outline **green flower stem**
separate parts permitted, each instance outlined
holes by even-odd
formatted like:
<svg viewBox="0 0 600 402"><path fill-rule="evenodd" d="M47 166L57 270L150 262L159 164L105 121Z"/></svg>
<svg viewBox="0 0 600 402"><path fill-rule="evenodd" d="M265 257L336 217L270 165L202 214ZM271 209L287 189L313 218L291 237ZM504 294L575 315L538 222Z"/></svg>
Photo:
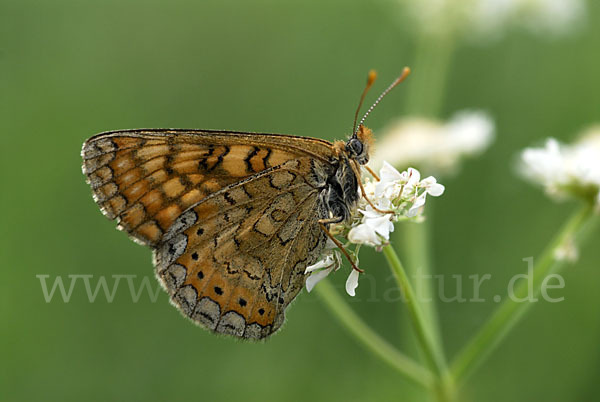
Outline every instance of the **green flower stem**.
<svg viewBox="0 0 600 402"><path fill-rule="evenodd" d="M438 118L443 100L447 81L447 77L456 45L456 39L454 33L450 30L442 30L437 35L430 32L421 32L416 45L416 50L413 65L413 72L408 88L406 114L410 116L422 116L432 118ZM421 224L407 223L400 225L403 249L403 255L406 261L410 276L414 278L413 282L429 330L438 349L442 350L442 343L440 334L436 302L432 296L434 292L434 281L430 280L433 272L429 258L431 254L430 221Z"/></svg>
<svg viewBox="0 0 600 402"><path fill-rule="evenodd" d="M445 359L441 349L430 332L424 316L404 268L394 249L389 244L382 249L390 267L396 278L405 299L410 318L414 327L417 338L426 359L436 377L436 383L435 387L439 401L448 401L452 400L452 382L447 370Z"/></svg>
<svg viewBox="0 0 600 402"><path fill-rule="evenodd" d="M425 317L425 322L437 345L441 348L441 339L437 312L433 286L431 265L429 257L430 253L430 220L428 219L421 223L407 222L400 226L400 236L403 247L401 249L403 257L406 263L407 271L419 302L423 313Z"/></svg>
<svg viewBox="0 0 600 402"><path fill-rule="evenodd" d="M410 358L400 352L372 330L358 316L348 305L342 298L327 279L320 282L315 288L316 291L331 311L363 345L410 380L427 388L431 388L433 382L433 378L430 371L426 369Z"/></svg>
<svg viewBox="0 0 600 402"><path fill-rule="evenodd" d="M452 365L450 371L456 383L462 382L479 365L502 340L532 303L515 301L511 298L507 298L486 323L463 349L459 352ZM581 242L591 231L591 227L586 226L586 222L590 222L594 209L592 205L586 204L582 209L578 210L564 226L538 259L533 269L533 288L537 296L545 278L550 274L560 269L564 264L564 260L559 260L555 257L557 249L568 242L577 239ZM522 301L528 295L529 289L526 281L520 281L515 290L515 297ZM598 223L596 216L592 223Z"/></svg>

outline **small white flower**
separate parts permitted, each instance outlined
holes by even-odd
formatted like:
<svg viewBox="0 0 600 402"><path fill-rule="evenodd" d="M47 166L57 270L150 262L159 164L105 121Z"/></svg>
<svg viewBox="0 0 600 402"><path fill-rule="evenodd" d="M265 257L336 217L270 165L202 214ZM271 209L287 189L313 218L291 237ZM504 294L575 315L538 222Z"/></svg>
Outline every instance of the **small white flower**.
<svg viewBox="0 0 600 402"><path fill-rule="evenodd" d="M414 202L408 211L407 214L408 217L414 217L420 212L426 201L426 197L428 194L435 197L442 195L445 190L445 187L437 182L437 181L432 175L421 181L417 184L417 188L421 188L423 190L421 194L416 197Z"/></svg>
<svg viewBox="0 0 600 402"><path fill-rule="evenodd" d="M360 211L363 215L363 219L361 223L351 228L348 234L348 240L355 244L363 244L371 246L378 246L389 240L389 233L394 231L394 226L391 220L392 216L389 214L382 214L375 211L369 206L370 210Z"/></svg>
<svg viewBox="0 0 600 402"><path fill-rule="evenodd" d="M442 195L445 190L445 186L436 182L438 181L432 176L430 176L425 179L421 181L427 193L435 197Z"/></svg>
<svg viewBox="0 0 600 402"><path fill-rule="evenodd" d="M355 244L363 244L371 246L376 246L381 245L381 239L377 235L375 231L369 226L365 224L360 224L351 228L348 234L348 240Z"/></svg>
<svg viewBox="0 0 600 402"><path fill-rule="evenodd" d="M358 284L359 272L354 269L353 268L350 274L347 279L345 289L346 287L346 291L350 296L354 297L355 295L355 290L358 286Z"/></svg>
<svg viewBox="0 0 600 402"><path fill-rule="evenodd" d="M458 169L460 162L463 158L480 154L490 145L494 137L494 124L490 117L481 111L464 111L455 114L449 121L445 123L419 118L401 119L383 131L382 140L378 146L371 162L372 167L382 166L385 159L395 167L404 168L413 165L417 166L427 171L438 173L452 174Z"/></svg>
<svg viewBox="0 0 600 402"><path fill-rule="evenodd" d="M547 140L544 147L536 148L527 148L521 154L520 173L532 181L542 185L548 194L558 198L573 196L593 200L600 205L600 129L588 130L580 140L570 145L561 144L556 140L551 138Z"/></svg>
<svg viewBox="0 0 600 402"><path fill-rule="evenodd" d="M333 271L338 269L341 264L340 254L336 251L332 251L326 255L320 260L314 264L309 266L305 270L305 274L310 273L312 274L306 279L306 287L308 292L311 292L315 285L329 275Z"/></svg>

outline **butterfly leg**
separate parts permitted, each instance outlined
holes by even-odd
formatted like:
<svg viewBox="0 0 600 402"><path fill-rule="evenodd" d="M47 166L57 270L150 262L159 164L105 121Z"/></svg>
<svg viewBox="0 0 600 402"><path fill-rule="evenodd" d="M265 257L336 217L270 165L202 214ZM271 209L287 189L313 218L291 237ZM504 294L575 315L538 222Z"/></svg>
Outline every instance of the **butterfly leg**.
<svg viewBox="0 0 600 402"><path fill-rule="evenodd" d="M365 190L360 180L358 180L358 184L362 195L371 207L376 211L380 213L387 214L395 214L395 212L391 210L382 210L376 207L372 202L367 195ZM350 164L357 178L361 177L358 163L356 161L352 160L353 163Z"/></svg>
<svg viewBox="0 0 600 402"><path fill-rule="evenodd" d="M321 228L324 232L334 243L340 250L345 256L351 264L352 268L361 273L365 271L359 268L358 268L349 254L342 243L337 239L335 237L328 229L326 225L334 223L338 223L342 222L343 218L339 217L332 217L334 218L320 219L318 222Z"/></svg>
<svg viewBox="0 0 600 402"><path fill-rule="evenodd" d="M380 181L380 180L379 176L368 166L366 165L362 166L374 177L376 181Z"/></svg>

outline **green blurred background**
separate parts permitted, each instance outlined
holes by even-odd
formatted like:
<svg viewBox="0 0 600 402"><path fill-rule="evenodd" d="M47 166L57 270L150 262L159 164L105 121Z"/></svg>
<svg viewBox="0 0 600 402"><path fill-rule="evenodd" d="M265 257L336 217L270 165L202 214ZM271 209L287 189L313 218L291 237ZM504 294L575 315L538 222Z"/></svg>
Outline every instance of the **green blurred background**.
<svg viewBox="0 0 600 402"><path fill-rule="evenodd" d="M224 1L158 0L66 1L0 0L0 101L2 204L0 247L3 278L0 284L0 401L326 400L330 401L413 400L416 388L360 346L331 316L315 294L302 293L288 312L286 326L268 342L253 344L215 336L182 319L162 290L155 304L145 294L134 304L123 282L112 304L101 295L91 304L80 282L67 304L57 295L46 304L37 275L64 276L79 274L102 275L137 275L136 284L147 275L155 288L150 251L131 242L100 214L80 171L81 142L95 133L111 129L149 127L187 127L287 133L331 139L346 137L367 71L375 67L380 73L379 89L414 61L414 40L401 17L402 10L391 1ZM515 177L512 164L517 150L551 135L569 141L580 129L600 118L600 2L589 3L588 23L576 34L550 42L516 30L485 46L458 46L450 71L442 118L462 108L484 108L497 122L497 141L482 157L466 162L459 176L444 179L448 191L436 201L433 232L435 270L446 275L493 274L481 293L487 303L447 303L439 306L446 350L451 358L496 307L491 296L504 293L510 277L527 269L523 258L537 255L577 204L550 202L541 191ZM600 355L599 251L596 239L582 250L580 262L565 271L564 303L538 303L470 381L462 393L467 401L589 401L597 399ZM383 299L395 286L381 255L367 249L360 264L369 271L352 299L343 295L366 321L392 343L401 344L399 318L404 312L398 304ZM401 88L384 101L368 123L376 131L401 114L410 102ZM334 278L337 288L343 290L344 273Z"/></svg>

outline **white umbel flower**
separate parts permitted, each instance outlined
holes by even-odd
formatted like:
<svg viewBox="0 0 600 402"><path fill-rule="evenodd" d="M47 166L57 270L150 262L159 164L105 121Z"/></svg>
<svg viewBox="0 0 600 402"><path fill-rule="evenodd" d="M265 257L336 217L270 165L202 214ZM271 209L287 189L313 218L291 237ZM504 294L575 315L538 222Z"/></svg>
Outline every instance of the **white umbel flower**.
<svg viewBox="0 0 600 402"><path fill-rule="evenodd" d="M456 172L463 158L480 154L490 145L494 138L494 124L492 120L486 113L479 111L463 111L457 113L446 123L420 118L401 119L383 131L381 140L372 159L371 165L377 167L381 166L384 160L401 169L411 166L417 166L426 171L438 174Z"/></svg>
<svg viewBox="0 0 600 402"><path fill-rule="evenodd" d="M521 154L520 173L530 180L543 186L548 194L556 198L577 197L595 201L600 206L600 128L589 129L576 143L569 145L562 144L553 138L548 139L543 147L525 149Z"/></svg>
<svg viewBox="0 0 600 402"><path fill-rule="evenodd" d="M384 161L379 173L380 181L366 179L363 185L367 196L375 208L363 197L359 198L358 215L350 222L331 229L335 232L344 234L349 242L358 246L365 245L379 248L388 242L390 234L394 229L394 222L401 220L414 219L420 218L428 195L436 197L442 195L445 189L434 177L430 176L421 180L421 176L418 170L410 168L401 173L390 164ZM305 273L310 275L306 281L307 291L311 291L317 283L339 268L341 261L339 251L330 249L320 261L306 268ZM358 286L359 270L352 269L346 281L346 292L351 296L355 296L355 291Z"/></svg>
<svg viewBox="0 0 600 402"><path fill-rule="evenodd" d="M348 240L355 244L363 244L376 247L386 244L389 240L389 235L394 230L393 222L413 218L419 218L425 204L427 194L436 197L442 195L444 191L444 186L438 183L436 179L431 176L421 180L419 170L410 168L401 173L385 160L380 170L380 182L374 182L369 180L365 181L365 190L369 199L379 210L374 209L363 196L359 202L360 221L353 223L348 233Z"/></svg>
<svg viewBox="0 0 600 402"><path fill-rule="evenodd" d="M416 23L418 28L430 34L438 35L453 34L459 33L468 38L486 39L498 37L511 27L519 27L544 37L562 35L578 28L585 17L586 11L586 5L584 0L434 0L399 0L407 8L409 18Z"/></svg>
<svg viewBox="0 0 600 402"><path fill-rule="evenodd" d="M560 35L576 29L585 16L585 2L581 0L476 0L476 6L472 10L471 21L478 32L498 34L504 28L512 25L522 27L534 33L541 34Z"/></svg>

